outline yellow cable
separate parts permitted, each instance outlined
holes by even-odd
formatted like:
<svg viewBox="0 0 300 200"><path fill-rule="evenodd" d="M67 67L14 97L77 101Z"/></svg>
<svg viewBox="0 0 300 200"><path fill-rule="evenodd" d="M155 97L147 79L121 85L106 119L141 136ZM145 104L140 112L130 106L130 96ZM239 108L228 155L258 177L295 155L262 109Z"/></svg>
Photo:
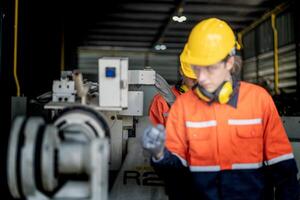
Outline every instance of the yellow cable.
<svg viewBox="0 0 300 200"><path fill-rule="evenodd" d="M242 34L240 33L237 34L238 38L238 43L240 46L240 48L243 48L243 45Z"/></svg>
<svg viewBox="0 0 300 200"><path fill-rule="evenodd" d="M274 14L271 15L272 26L274 38L274 84L275 94L279 94L279 71L278 54L278 33L276 27L276 15Z"/></svg>
<svg viewBox="0 0 300 200"><path fill-rule="evenodd" d="M271 17L272 26L274 39L274 86L275 94L279 94L279 75L278 52L278 33L276 27L276 15L284 11L288 8L290 7L290 0L279 5L269 12L268 12L261 17L261 18L254 22L244 29L238 33L238 39L241 40L242 40L242 37L248 32L256 27L261 23ZM238 41L241 42L240 45L242 45L242 42L243 41Z"/></svg>
<svg viewBox="0 0 300 200"><path fill-rule="evenodd" d="M277 6L272 10L266 13L259 19L255 21L247 27L243 29L243 30L239 32L241 35L245 35L248 32L253 29L261 23L269 18L272 14L276 14L276 15L284 11L288 8L290 7L290 1L286 1L288 2L285 2Z"/></svg>
<svg viewBox="0 0 300 200"><path fill-rule="evenodd" d="M20 87L18 78L17 73L17 52L18 44L17 46L18 40L18 14L19 0L15 0L15 12L14 29L14 64L13 62L14 66L13 73L14 73L15 85L16 83L17 96L20 96Z"/></svg>

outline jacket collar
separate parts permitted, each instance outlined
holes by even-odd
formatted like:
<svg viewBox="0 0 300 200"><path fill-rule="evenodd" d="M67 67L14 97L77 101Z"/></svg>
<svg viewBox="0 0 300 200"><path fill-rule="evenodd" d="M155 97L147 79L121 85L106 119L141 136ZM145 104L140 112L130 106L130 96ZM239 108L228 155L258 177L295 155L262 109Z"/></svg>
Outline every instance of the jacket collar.
<svg viewBox="0 0 300 200"><path fill-rule="evenodd" d="M235 108L237 108L238 99L240 86L240 81L238 80L233 79L233 93L228 102L226 103L229 105Z"/></svg>

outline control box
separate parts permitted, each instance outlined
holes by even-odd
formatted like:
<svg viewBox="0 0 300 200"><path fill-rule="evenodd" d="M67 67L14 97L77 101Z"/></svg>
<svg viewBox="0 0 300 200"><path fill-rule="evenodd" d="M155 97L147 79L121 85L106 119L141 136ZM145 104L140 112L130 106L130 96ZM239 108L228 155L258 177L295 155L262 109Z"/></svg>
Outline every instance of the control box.
<svg viewBox="0 0 300 200"><path fill-rule="evenodd" d="M146 85L154 85L155 83L155 71L153 70L129 70L128 79L129 84Z"/></svg>
<svg viewBox="0 0 300 200"><path fill-rule="evenodd" d="M128 107L128 58L108 57L103 57L98 60L98 64L99 96L99 106L101 110L122 110Z"/></svg>

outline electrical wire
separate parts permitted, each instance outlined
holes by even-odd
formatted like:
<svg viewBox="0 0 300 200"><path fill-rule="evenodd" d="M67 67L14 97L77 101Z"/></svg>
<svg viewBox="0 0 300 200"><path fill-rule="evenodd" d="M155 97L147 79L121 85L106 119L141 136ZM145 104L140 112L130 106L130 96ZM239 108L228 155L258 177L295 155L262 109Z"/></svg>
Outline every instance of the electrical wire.
<svg viewBox="0 0 300 200"><path fill-rule="evenodd" d="M276 16L277 15L273 14L271 15L272 31L273 29L274 48L274 86L275 94L279 94L279 71L278 54L278 32L276 26Z"/></svg>
<svg viewBox="0 0 300 200"><path fill-rule="evenodd" d="M18 36L18 14L19 4L19 0L15 0L15 11L14 28L14 66L13 71L16 87L17 92L17 96L20 96L20 87L18 78L17 73L17 58Z"/></svg>

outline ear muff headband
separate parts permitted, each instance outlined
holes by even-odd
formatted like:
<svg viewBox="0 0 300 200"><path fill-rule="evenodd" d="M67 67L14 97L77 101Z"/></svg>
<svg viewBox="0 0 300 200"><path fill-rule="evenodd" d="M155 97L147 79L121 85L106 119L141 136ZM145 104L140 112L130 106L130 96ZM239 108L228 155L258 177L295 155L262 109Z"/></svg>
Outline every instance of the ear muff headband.
<svg viewBox="0 0 300 200"><path fill-rule="evenodd" d="M183 82L182 79L180 80L176 83L175 87L181 94L187 92L189 89L187 85L181 83Z"/></svg>
<svg viewBox="0 0 300 200"><path fill-rule="evenodd" d="M221 104L226 104L229 100L233 92L233 87L231 83L232 82L227 81L223 83L221 89L216 91L215 94L215 95L218 99L218 102Z"/></svg>
<svg viewBox="0 0 300 200"><path fill-rule="evenodd" d="M182 93L184 93L188 91L189 89L187 85L183 84L179 87L179 91Z"/></svg>
<svg viewBox="0 0 300 200"><path fill-rule="evenodd" d="M200 90L199 85L197 85L197 86L194 91L195 91L196 95L201 99L207 102L211 102L213 100L211 98L205 95L204 94L202 90L201 92L201 88Z"/></svg>
<svg viewBox="0 0 300 200"><path fill-rule="evenodd" d="M207 102L212 102L214 100L215 96L214 94L209 92L203 88L203 87L198 84L196 87L195 91L199 98Z"/></svg>
<svg viewBox="0 0 300 200"><path fill-rule="evenodd" d="M230 81L224 81L217 89L214 93L211 93L204 89L203 87L198 84L194 90L198 97L203 100L207 102L211 102L215 101L221 103L219 104L224 104L228 102L233 92L233 87Z"/></svg>

